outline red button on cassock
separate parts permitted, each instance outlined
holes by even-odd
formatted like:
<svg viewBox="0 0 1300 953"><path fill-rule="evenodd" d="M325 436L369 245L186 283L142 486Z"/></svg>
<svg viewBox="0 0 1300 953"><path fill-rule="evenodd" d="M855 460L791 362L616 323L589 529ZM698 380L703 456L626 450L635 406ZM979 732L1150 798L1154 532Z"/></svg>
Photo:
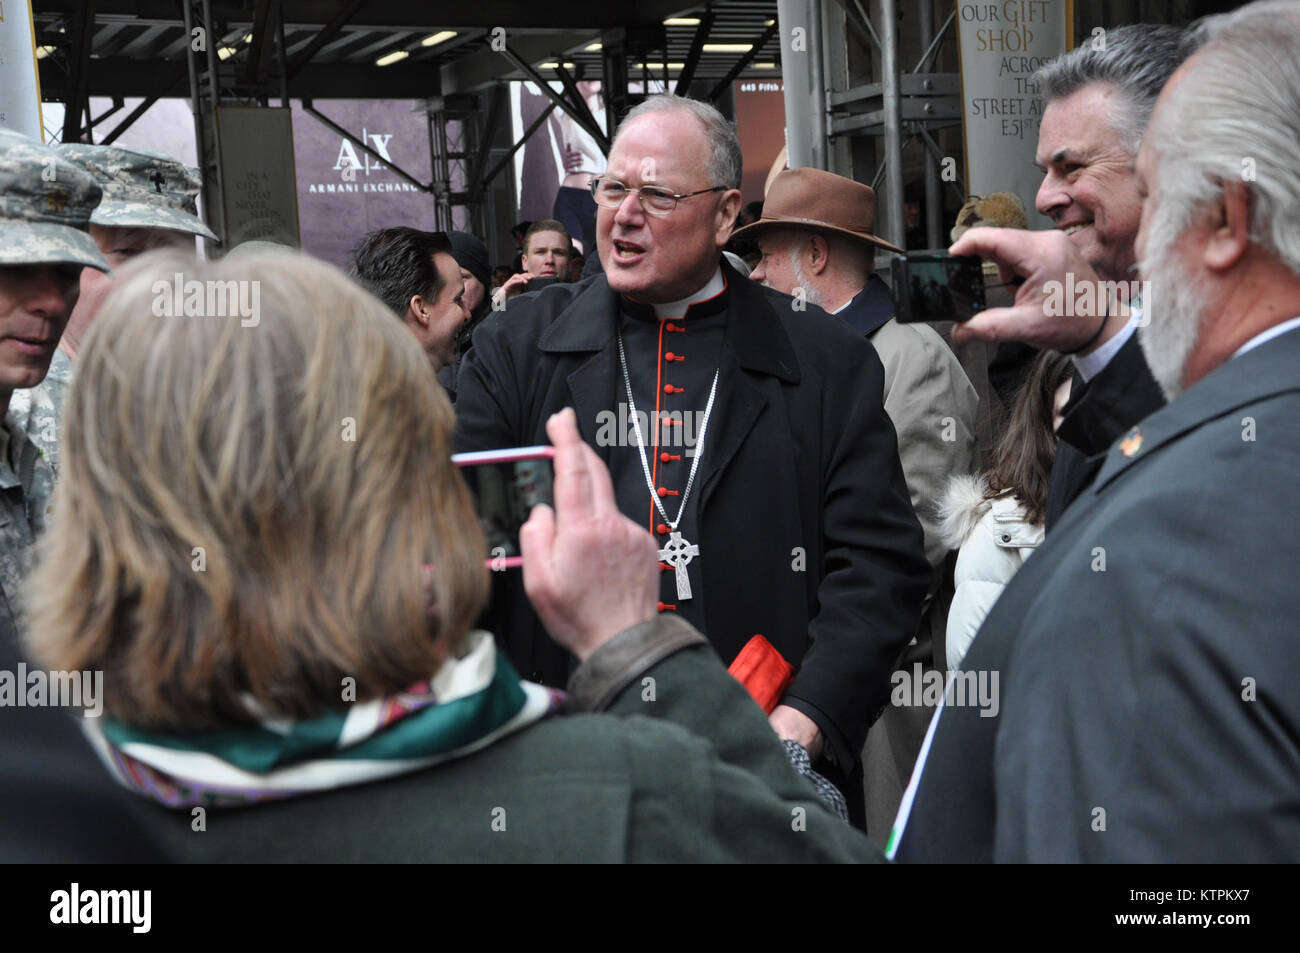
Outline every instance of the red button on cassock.
<svg viewBox="0 0 1300 953"><path fill-rule="evenodd" d="M663 523L659 523L656 527L656 532L661 535L669 533L669 527Z"/></svg>

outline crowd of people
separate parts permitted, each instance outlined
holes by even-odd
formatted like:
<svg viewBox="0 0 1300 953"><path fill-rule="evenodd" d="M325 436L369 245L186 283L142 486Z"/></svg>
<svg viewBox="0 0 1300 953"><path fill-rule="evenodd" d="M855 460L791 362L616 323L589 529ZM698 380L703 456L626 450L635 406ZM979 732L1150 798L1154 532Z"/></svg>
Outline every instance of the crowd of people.
<svg viewBox="0 0 1300 953"><path fill-rule="evenodd" d="M1288 0L1263 0L1193 26L1120 26L1043 66L1037 209L1057 226L1041 233L963 211L952 252L986 259L992 307L964 323L902 321L876 256L904 252L875 234L873 189L832 172L795 167L771 176L763 203L741 207L742 153L733 127L713 106L674 95L651 96L623 117L592 191L596 246L551 219L518 228L517 260L496 268L481 237L394 227L359 236L346 273L294 250L258 243L198 258L197 173L156 152L87 145L48 147L0 129L0 504L0 669L99 674L102 715L81 720L87 746L60 711L8 711L0 762L13 780L0 800L6 859L769 861L1292 861L1300 850L1300 702L1288 681L1300 668L1294 513L1300 352L1300 8ZM552 444L554 504L536 506L519 534L523 570L491 571L473 500L451 454ZM1046 304L1066 282L1098 292L1063 315ZM174 309L172 276L204 297L207 310ZM1109 293L1140 275L1139 298Z"/></svg>

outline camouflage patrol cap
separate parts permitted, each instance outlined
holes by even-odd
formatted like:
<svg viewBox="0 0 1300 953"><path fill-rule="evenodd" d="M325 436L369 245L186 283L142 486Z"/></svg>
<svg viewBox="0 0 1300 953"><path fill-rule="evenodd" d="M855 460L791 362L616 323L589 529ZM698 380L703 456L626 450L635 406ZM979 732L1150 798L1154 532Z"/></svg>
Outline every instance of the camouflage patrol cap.
<svg viewBox="0 0 1300 953"><path fill-rule="evenodd" d="M87 231L92 212L101 198L101 189L86 172L62 158L56 151L28 137L0 127L0 266L43 264L79 264L108 272L108 265Z"/></svg>
<svg viewBox="0 0 1300 953"><path fill-rule="evenodd" d="M214 239L218 237L198 218L196 200L202 184L198 171L167 155L150 150L115 146L68 143L59 147L60 154L92 175L103 190L103 199L91 218L94 225L123 228L140 227L179 231Z"/></svg>

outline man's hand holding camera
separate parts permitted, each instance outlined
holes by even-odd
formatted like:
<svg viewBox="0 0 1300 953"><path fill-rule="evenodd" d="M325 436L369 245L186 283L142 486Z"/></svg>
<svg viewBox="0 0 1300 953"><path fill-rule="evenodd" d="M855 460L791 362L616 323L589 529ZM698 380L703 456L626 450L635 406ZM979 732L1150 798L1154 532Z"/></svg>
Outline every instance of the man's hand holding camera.
<svg viewBox="0 0 1300 953"><path fill-rule="evenodd" d="M1096 314L1072 315L1072 302L1067 304L1065 314L1052 314L1045 304L1055 281L1058 290L1066 284L1066 274L1073 274L1073 286L1080 289L1089 283L1100 290L1098 275L1064 232L981 227L968 230L950 249L952 255L974 255L997 262L1002 281L1009 284L1022 279L1011 307L989 309L952 328L953 341L981 340L995 342L1015 340L1064 353L1088 354L1121 329L1128 319L1127 308L1101 311L1106 305L1099 293L1093 300L1099 302Z"/></svg>
<svg viewBox="0 0 1300 953"><path fill-rule="evenodd" d="M565 409L548 420L547 433L555 447L554 510L543 504L536 507L520 531L524 589L553 639L582 661L619 632L656 617L659 574L656 543L649 533L619 512L609 472L597 455L581 438L573 409Z"/></svg>

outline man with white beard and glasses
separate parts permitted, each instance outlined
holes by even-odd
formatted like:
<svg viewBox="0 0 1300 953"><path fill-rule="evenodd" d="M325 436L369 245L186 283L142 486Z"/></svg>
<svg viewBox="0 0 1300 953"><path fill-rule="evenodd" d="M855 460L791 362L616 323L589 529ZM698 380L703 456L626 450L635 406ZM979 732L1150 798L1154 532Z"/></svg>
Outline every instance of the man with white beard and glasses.
<svg viewBox="0 0 1300 953"><path fill-rule="evenodd" d="M1294 530L1300 450L1300 177L1293 158L1300 129L1300 3L1272 0L1201 21L1188 37L1194 51L1160 95L1134 169L1143 212L1136 245L1142 277L1149 281L1139 342L1169 404L1136 425L1109 450L1098 474L991 611L962 668L1000 672L1001 707L994 718L966 706L940 708L891 838L896 858L905 861L1260 862L1300 857L1300 636L1300 588L1294 584L1300 546ZM1004 321L1040 314L1054 281L1098 279L1073 242L1060 233L974 229L953 246L952 252L994 258L1006 279L1025 279Z"/></svg>

